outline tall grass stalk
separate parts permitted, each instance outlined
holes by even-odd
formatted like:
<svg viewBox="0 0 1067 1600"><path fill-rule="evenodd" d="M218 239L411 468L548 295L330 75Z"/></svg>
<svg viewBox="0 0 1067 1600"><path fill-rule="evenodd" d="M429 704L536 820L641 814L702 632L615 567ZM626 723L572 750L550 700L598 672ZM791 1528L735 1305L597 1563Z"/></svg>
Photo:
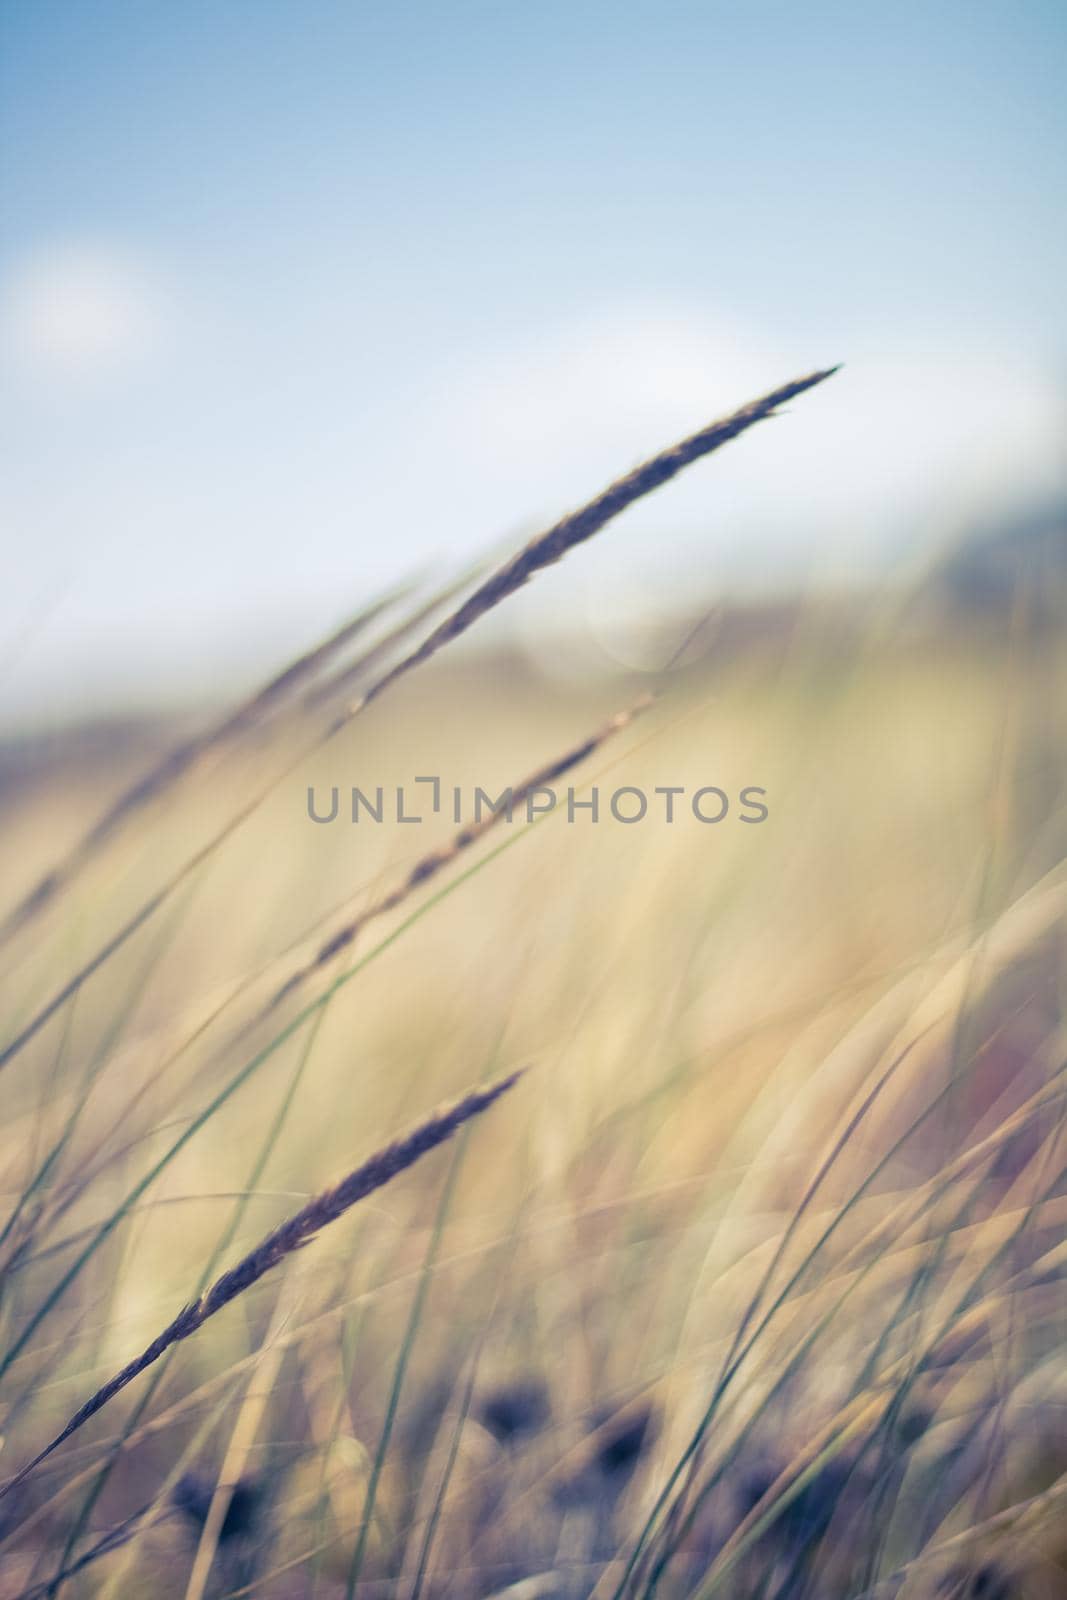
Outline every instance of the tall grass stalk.
<svg viewBox="0 0 1067 1600"><path fill-rule="evenodd" d="M387 670L305 747L300 749L252 798L243 804L222 829L203 845L45 1004L0 1052L0 1069L7 1065L81 986L96 974L126 942L162 908L194 869L212 856L309 756L342 731L363 710L409 672L425 662L524 585L539 571L559 561L568 551L592 537L630 505L669 481L685 468L776 413L780 406L827 379L838 369L832 367L786 384L664 451L615 483L577 512L564 517L497 570L415 650Z"/></svg>
<svg viewBox="0 0 1067 1600"><path fill-rule="evenodd" d="M473 1090L454 1104L424 1119L413 1131L379 1150L334 1186L323 1191L275 1229L196 1300L184 1308L144 1351L91 1396L53 1440L0 1489L0 1500L25 1480L27 1476L139 1375L160 1358L172 1346L194 1335L207 1321L356 1204L448 1140L471 1118L480 1115L516 1084L521 1074L515 1071L482 1090Z"/></svg>

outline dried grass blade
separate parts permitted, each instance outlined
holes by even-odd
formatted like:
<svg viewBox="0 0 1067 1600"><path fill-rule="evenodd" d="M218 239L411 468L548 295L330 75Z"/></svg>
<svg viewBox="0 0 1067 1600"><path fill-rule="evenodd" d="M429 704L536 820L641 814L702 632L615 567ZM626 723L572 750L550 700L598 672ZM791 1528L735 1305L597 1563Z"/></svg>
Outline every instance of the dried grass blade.
<svg viewBox="0 0 1067 1600"><path fill-rule="evenodd" d="M179 1312L172 1322L132 1361L91 1396L53 1440L0 1489L0 1500L17 1487L49 1456L173 1345L190 1337L212 1317L352 1207L451 1138L467 1121L481 1114L516 1084L522 1074L519 1070L429 1116L408 1134L382 1148L338 1183L320 1193L270 1233L234 1267L223 1273L203 1295Z"/></svg>

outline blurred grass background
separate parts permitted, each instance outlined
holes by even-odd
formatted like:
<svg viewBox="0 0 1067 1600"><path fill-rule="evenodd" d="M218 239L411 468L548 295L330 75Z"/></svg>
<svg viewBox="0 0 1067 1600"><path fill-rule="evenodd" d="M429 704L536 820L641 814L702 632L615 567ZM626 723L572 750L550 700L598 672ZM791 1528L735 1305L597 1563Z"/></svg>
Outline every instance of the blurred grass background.
<svg viewBox="0 0 1067 1600"><path fill-rule="evenodd" d="M1045 0L844 5L400 4L12 0L0 9L0 334L7 559L0 612L0 1600L715 1600L1060 1600L1067 1591L1064 1190L1065 582L1063 8ZM355 716L345 710L457 603L480 543L545 523L646 452L792 372L843 358L847 369L779 420L651 498L443 651ZM461 1133L278 1263L86 1417L79 1409L280 1222L451 1097L521 1067L522 1080ZM305 797L440 776L446 792L511 785L591 740L560 783L599 787L602 812L456 834L452 822L313 825ZM663 820L662 786L720 786L736 803L720 825ZM362 602L371 612L251 699L254 677L312 647ZM621 784L651 792L645 822L613 822L606 799ZM740 823L736 795L766 789L768 820ZM80 1426L35 1464L73 1414Z"/></svg>
<svg viewBox="0 0 1067 1600"><path fill-rule="evenodd" d="M207 1263L224 1267L300 1202L447 1096L514 1065L533 1069L487 1121L362 1206L164 1360L142 1412L144 1377L12 1497L4 1594L27 1591L68 1548L84 1496L118 1436L133 1428L83 1529L120 1527L144 1500L166 1508L179 1468L212 1485L240 1436L242 1481L270 1486L272 1505L238 1571L232 1537L198 1578L208 1593L331 1594L351 1580L409 1594L427 1525L436 1528L426 1570L442 1592L485 1594L544 1569L588 1594L627 1543L565 1559L566 1498L549 1494L595 1421L646 1396L657 1420L638 1488L627 1479L629 1537L700 1409L750 1292L859 1093L905 1043L907 1063L834 1161L813 1215L857 1212L837 1243L854 1251L904 1196L922 1196L959 1153L997 1130L1054 1072L1061 1037L1065 646L1059 622L1035 615L1023 574L1008 604L977 611L952 601L940 570L910 592L719 609L668 674L616 674L566 688L527 655L470 652L434 662L288 774L262 807L4 1068L4 1462L13 1470L195 1293ZM118 835L44 914L8 942L2 990L8 1036L299 748L300 721L278 718L212 759ZM309 822L305 792L406 783L421 773L492 794L552 758L652 685L658 702L568 780L600 788L602 819L501 825L447 878L376 924L266 1017L263 1004L348 910L363 910L452 832L446 817L410 826ZM4 882L14 903L154 753L137 730L97 730L65 744L11 746L5 755ZM451 1418L513 1384L543 1386L548 1414L536 1471L504 1451L518 1509L465 1525L463 1492L430 1521L420 1505ZM980 1224L1029 1203L1041 1242L1057 1119L954 1183L951 1220L930 1200L925 1225L943 1251L926 1292L937 1307L959 1259L983 1261ZM799 1432L895 1348L915 1309L892 1305L882 1290L853 1307L803 1360ZM195 1517L173 1514L68 1580L77 1593L193 1593ZM700 825L682 802L670 826L656 805L633 827L612 820L606 798L620 785L766 789L767 822ZM1060 1291L1039 1320L1001 1331L984 1361L1000 1394L1051 1357L1064 1308ZM119 1220L43 1314L79 1251L237 1070L257 1067ZM739 1393L742 1417L804 1331L801 1315L765 1335ZM960 1087L899 1151L893 1142L955 1074ZM359 970L275 1047L277 1033L345 969ZM824 1250L804 1291L833 1288L842 1262ZM680 1581L696 1594L722 1531ZM265 1367L271 1379L250 1425L247 1398ZM883 1240L887 1261L911 1239L903 1222ZM383 1437L387 1441L370 1511L367 1484ZM869 1500L881 1538L893 1520Z"/></svg>

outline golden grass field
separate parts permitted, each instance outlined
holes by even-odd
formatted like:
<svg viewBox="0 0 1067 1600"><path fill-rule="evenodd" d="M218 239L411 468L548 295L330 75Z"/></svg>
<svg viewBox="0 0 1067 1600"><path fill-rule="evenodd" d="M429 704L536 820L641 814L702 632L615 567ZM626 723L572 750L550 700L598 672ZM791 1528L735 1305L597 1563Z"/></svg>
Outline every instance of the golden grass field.
<svg viewBox="0 0 1067 1600"><path fill-rule="evenodd" d="M458 648L425 662L318 745L344 698L273 698L170 770L82 856L69 856L99 815L189 730L54 743L36 762L9 755L0 845L7 907L66 859L70 875L5 927L0 1340L0 1596L132 1597L585 1597L1052 1600L1066 1592L1064 957L1067 653L1062 629L1033 621L1026 601L980 619L944 607L930 581L909 588L713 614L670 671L563 686L531 656ZM278 1223L443 1103L520 1068L519 1082L460 1132L279 1261L137 1376L28 1474L21 1473L85 1402ZM600 790L602 814L499 823L455 850L449 814L411 825L345 821L344 794L430 775L495 794L571 750L651 689L657 698L559 780ZM602 812L622 786L766 790L766 821L701 824L687 807L625 826ZM308 820L307 787L343 793L336 823ZM328 958L316 953L356 917L363 925Z"/></svg>

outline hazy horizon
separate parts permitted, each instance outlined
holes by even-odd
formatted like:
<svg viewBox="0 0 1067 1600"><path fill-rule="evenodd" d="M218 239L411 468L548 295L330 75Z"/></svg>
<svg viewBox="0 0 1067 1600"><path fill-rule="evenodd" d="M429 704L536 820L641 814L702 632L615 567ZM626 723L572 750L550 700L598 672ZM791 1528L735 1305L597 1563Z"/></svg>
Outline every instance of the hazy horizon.
<svg viewBox="0 0 1067 1600"><path fill-rule="evenodd" d="M845 363L832 384L634 512L576 564L566 603L578 617L611 586L661 595L680 585L849 578L915 560L975 522L1064 493L1067 321L1062 303L1065 17L1055 5L899 6L873 26L849 6L546 6L531 14L479 5L211 7L46 3L7 8L3 20L4 235L0 247L0 338L7 376L3 513L10 549L0 619L0 718L62 714L131 680L180 686L227 667L233 639L262 637L262 660L298 647L378 588L427 564L442 570L543 524L673 438L812 366Z"/></svg>

